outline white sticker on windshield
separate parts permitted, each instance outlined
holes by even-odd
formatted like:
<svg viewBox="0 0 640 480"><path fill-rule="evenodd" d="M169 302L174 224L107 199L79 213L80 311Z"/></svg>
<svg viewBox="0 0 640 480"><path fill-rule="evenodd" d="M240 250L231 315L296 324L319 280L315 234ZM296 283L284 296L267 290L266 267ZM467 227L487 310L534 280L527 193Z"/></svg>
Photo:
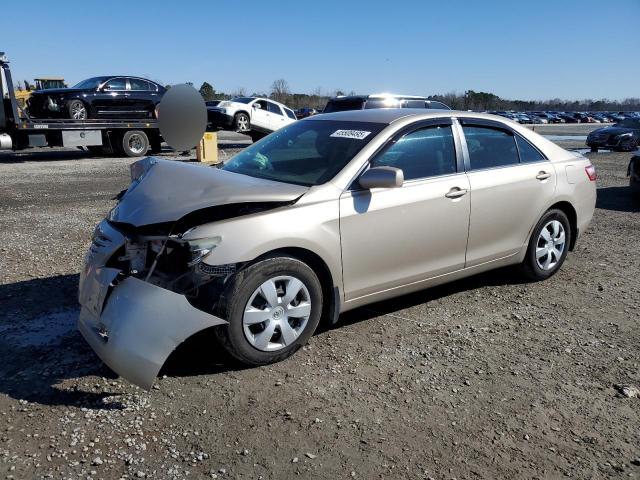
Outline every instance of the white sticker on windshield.
<svg viewBox="0 0 640 480"><path fill-rule="evenodd" d="M354 130L337 130L329 136L331 137L357 139L361 140L367 137L371 133L370 131Z"/></svg>

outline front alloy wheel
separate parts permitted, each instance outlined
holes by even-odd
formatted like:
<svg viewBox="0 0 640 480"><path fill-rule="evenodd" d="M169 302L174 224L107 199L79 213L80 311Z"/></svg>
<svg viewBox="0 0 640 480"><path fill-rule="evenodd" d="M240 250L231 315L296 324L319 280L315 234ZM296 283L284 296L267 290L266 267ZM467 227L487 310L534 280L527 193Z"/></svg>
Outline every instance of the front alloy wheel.
<svg viewBox="0 0 640 480"><path fill-rule="evenodd" d="M277 351L293 344L298 337L304 330L308 322L312 307L309 291L302 281L292 276L280 276L268 280L255 290L246 305L243 317L243 327L245 336L250 344L255 348L261 351Z"/></svg>
<svg viewBox="0 0 640 480"><path fill-rule="evenodd" d="M69 103L69 115L71 119L78 120L83 120L87 118L87 109L85 105L81 100L75 100Z"/></svg>
<svg viewBox="0 0 640 480"><path fill-rule="evenodd" d="M246 132L250 130L250 120L247 114L243 113L240 113L236 115L235 120L235 128L237 132Z"/></svg>
<svg viewBox="0 0 640 480"><path fill-rule="evenodd" d="M319 323L322 310L323 294L320 282L313 269L303 262L293 257L275 256L258 261L234 274L224 291L218 313L228 321L228 325L217 327L215 333L222 347L233 357L246 365L253 366L264 365L282 360L290 356L309 340Z"/></svg>

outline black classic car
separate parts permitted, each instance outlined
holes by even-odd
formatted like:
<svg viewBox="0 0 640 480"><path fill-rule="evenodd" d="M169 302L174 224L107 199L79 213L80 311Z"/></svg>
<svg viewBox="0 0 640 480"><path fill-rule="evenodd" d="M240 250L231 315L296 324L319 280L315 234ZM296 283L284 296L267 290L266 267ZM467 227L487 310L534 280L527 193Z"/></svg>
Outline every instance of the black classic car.
<svg viewBox="0 0 640 480"><path fill-rule="evenodd" d="M599 148L604 148L619 151L635 151L640 143L640 118L627 118L611 126L597 129L591 132L587 137L586 144L593 151L597 152Z"/></svg>
<svg viewBox="0 0 640 480"><path fill-rule="evenodd" d="M154 118L156 107L166 90L163 86L149 80L137 77L121 76L101 76L87 79L70 88L53 89L34 91L27 102L29 115L35 118L68 118L76 120L83 120L89 118L118 118L122 119L137 118Z"/></svg>

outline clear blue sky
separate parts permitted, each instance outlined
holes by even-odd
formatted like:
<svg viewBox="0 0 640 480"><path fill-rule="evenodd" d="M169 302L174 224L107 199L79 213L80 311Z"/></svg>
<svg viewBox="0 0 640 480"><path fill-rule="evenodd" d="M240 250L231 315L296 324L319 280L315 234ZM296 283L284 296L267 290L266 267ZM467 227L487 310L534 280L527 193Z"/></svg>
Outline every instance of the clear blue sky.
<svg viewBox="0 0 640 480"><path fill-rule="evenodd" d="M276 78L286 78L293 92L310 92L318 87L328 93L339 89L364 93L387 91L410 94L430 94L471 89L493 92L505 98L532 99L562 98L567 99L640 97L640 0L538 0L352 1L346 0L298 1L136 1L10 1L3 2L0 50L6 51L11 59L14 79L32 79L39 75L63 75L71 84L93 75L128 74L145 76L163 83L193 82L197 87L206 79L218 90L229 92L243 86L250 93L267 91Z"/></svg>

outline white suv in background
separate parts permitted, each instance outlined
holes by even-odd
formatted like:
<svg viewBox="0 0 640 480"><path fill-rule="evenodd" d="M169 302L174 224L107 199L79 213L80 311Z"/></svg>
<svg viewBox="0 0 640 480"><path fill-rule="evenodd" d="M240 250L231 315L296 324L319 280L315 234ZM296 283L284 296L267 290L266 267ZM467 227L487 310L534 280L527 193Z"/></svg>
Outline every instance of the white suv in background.
<svg viewBox="0 0 640 480"><path fill-rule="evenodd" d="M236 97L230 100L226 100L213 107L208 107L208 120L211 127L225 129L245 133L255 132L262 133L270 133L297 120L293 110L282 104L269 99L257 97Z"/></svg>

